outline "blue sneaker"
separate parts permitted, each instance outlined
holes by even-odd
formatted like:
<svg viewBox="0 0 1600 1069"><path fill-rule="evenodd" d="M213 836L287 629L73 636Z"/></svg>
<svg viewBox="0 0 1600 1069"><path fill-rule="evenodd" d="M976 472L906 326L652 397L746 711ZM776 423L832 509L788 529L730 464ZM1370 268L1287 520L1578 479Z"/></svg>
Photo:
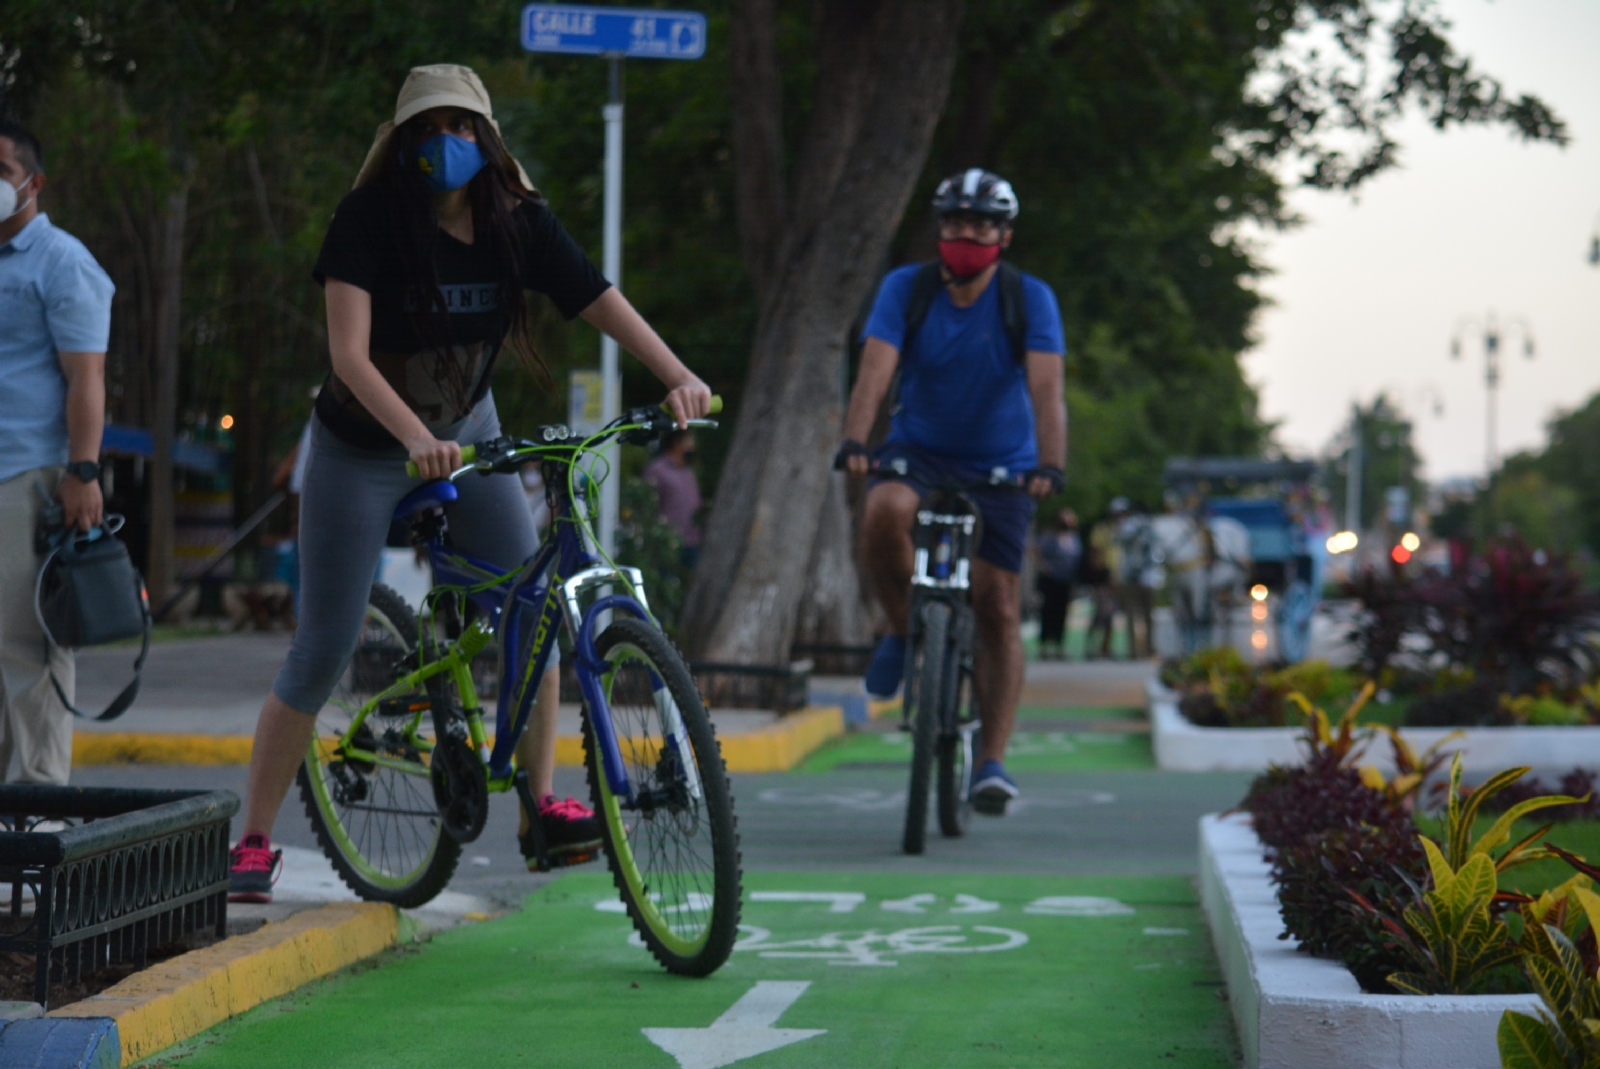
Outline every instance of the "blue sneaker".
<svg viewBox="0 0 1600 1069"><path fill-rule="evenodd" d="M1020 790L1005 771L1000 761L990 760L985 762L974 771L970 796L972 807L977 813L989 816L1005 816L1009 802L1020 796Z"/></svg>
<svg viewBox="0 0 1600 1069"><path fill-rule="evenodd" d="M890 634L881 640L864 675L864 683L867 694L874 699L885 700L893 698L899 690L903 680L906 645L905 637Z"/></svg>

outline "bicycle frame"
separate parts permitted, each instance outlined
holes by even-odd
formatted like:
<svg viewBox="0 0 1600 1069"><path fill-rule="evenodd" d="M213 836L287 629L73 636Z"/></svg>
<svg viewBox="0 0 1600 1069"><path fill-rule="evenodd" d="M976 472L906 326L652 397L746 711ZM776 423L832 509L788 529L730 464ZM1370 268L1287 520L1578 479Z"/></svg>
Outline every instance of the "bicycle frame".
<svg viewBox="0 0 1600 1069"><path fill-rule="evenodd" d="M599 751L600 762L612 794L631 805L635 800L602 685L607 665L593 646L596 620L607 611L626 611L652 622L638 569L607 566L587 550L572 500L563 492L556 492L550 531L537 550L518 570L506 571L445 544L442 523L436 523L424 542L436 582L425 603L431 613L445 596L466 597L483 611L439 657L430 659L361 705L337 746L341 756L428 777L426 765L366 751L351 743L361 725L385 702L414 693L420 685L448 673L461 702L470 742L488 768L488 790L502 792L513 788L515 745L526 725L560 627L564 622L574 636L575 668ZM471 660L498 636L501 667L494 745L491 750L470 668ZM407 518L457 499L455 484L443 480L428 483L409 494L396 509L396 518ZM413 709L403 733L422 752L432 747L416 733L431 708L431 702ZM680 747L686 747L685 732L669 697L663 710L663 728ZM617 583L635 593L604 595L584 610L580 599L594 588ZM525 643L525 625L531 614L533 625L532 643ZM419 658L429 644L419 644Z"/></svg>

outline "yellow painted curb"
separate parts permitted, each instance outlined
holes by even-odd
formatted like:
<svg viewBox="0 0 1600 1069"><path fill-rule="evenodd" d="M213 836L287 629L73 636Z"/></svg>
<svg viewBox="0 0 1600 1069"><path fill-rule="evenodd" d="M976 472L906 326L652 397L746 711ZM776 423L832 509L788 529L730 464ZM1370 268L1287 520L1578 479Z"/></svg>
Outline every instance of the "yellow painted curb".
<svg viewBox="0 0 1600 1069"><path fill-rule="evenodd" d="M881 700L868 698L867 703L869 719L875 720L891 715L898 715L902 708L902 698L896 697L891 699Z"/></svg>
<svg viewBox="0 0 1600 1069"><path fill-rule="evenodd" d="M394 945L399 935L399 913L393 906L373 903L336 903L298 913L286 920L153 965L98 994L50 1013L54 1017L110 1017L116 1020L122 1046L122 1063L124 1067L191 1037L237 1014Z"/></svg>
<svg viewBox="0 0 1600 1069"><path fill-rule="evenodd" d="M808 706L803 710L783 716L778 723L756 732L719 735L718 739L727 769L733 772L771 772L791 769L825 742L844 733L843 709L837 706ZM556 764L564 766L582 766L584 762L582 739L576 735L557 737Z"/></svg>
<svg viewBox="0 0 1600 1069"><path fill-rule="evenodd" d="M73 766L133 763L206 765L249 764L252 737L190 734L80 732L73 736ZM804 710L786 715L775 724L759 731L718 736L728 770L736 772L787 771L831 738L844 733L843 709L836 706L809 706ZM580 768L583 764L582 736L566 735L557 737L556 764ZM878 717L900 708L898 701L870 703L871 716Z"/></svg>
<svg viewBox="0 0 1600 1069"><path fill-rule="evenodd" d="M229 736L196 734L76 732L73 737L72 764L76 767L95 765L134 763L212 765L249 764L253 740L251 736Z"/></svg>

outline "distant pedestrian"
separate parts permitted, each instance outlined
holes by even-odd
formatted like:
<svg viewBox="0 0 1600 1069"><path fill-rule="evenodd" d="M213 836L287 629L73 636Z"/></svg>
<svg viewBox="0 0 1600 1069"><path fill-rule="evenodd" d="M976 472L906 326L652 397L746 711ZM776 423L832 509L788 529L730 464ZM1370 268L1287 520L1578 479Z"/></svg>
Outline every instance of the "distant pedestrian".
<svg viewBox="0 0 1600 1069"><path fill-rule="evenodd" d="M1063 660L1066 655L1066 622L1083 559L1083 546L1078 531L1078 517L1071 508L1063 508L1057 513L1052 529L1038 533L1035 543L1039 564L1037 587L1042 599L1040 614L1040 660Z"/></svg>
<svg viewBox="0 0 1600 1069"><path fill-rule="evenodd" d="M1154 546L1149 516L1125 509L1117 523L1116 540L1119 547L1119 570L1114 575L1118 605L1126 617L1129 656L1135 660L1153 656L1153 612L1155 587L1159 587L1161 570L1153 555Z"/></svg>
<svg viewBox="0 0 1600 1069"><path fill-rule="evenodd" d="M66 784L71 769L72 717L51 682L52 671L68 701L75 699L75 665L71 652L49 647L34 615L34 583L42 565L34 537L42 506L51 498L61 501L66 524L86 531L104 518L99 459L105 407L104 362L109 336L113 282L80 241L53 226L37 202L46 182L40 143L23 126L0 120L0 782Z"/></svg>
<svg viewBox="0 0 1600 1069"><path fill-rule="evenodd" d="M1111 657L1115 618L1120 604L1118 591L1123 565L1123 547L1117 536L1120 526L1131 510L1126 497L1117 497L1111 502L1107 518L1097 523L1091 531L1086 580L1092 585L1094 610L1086 639L1085 660Z"/></svg>
<svg viewBox="0 0 1600 1069"><path fill-rule="evenodd" d="M682 560L685 568L692 569L697 562L702 533L695 519L703 503L697 478L692 466L696 444L690 431L678 430L664 438L659 454L645 468L642 478L656 489L660 503L660 518L679 533L683 541Z"/></svg>

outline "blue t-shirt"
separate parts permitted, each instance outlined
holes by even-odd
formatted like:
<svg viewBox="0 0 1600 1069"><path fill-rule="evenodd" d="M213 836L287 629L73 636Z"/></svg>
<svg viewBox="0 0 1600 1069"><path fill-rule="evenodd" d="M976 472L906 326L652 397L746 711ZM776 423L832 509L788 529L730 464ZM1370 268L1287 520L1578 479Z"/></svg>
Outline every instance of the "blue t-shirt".
<svg viewBox="0 0 1600 1069"><path fill-rule="evenodd" d="M108 344L113 283L80 241L51 225L47 216L41 212L0 249L0 483L37 468L67 463L68 441L65 413L67 387L58 352L105 352Z"/></svg>
<svg viewBox="0 0 1600 1069"><path fill-rule="evenodd" d="M1038 466L1035 420L1024 364L1017 360L1005 332L1000 308L998 272L976 302L968 308L956 308L946 287L941 287L909 348L904 345L906 307L919 264L897 268L884 279L863 333L901 349L899 407L892 417L888 441L907 443L950 459L979 473L1000 466L1021 472ZM1028 351L1066 353L1059 309L1052 289L1040 279L1024 274Z"/></svg>

